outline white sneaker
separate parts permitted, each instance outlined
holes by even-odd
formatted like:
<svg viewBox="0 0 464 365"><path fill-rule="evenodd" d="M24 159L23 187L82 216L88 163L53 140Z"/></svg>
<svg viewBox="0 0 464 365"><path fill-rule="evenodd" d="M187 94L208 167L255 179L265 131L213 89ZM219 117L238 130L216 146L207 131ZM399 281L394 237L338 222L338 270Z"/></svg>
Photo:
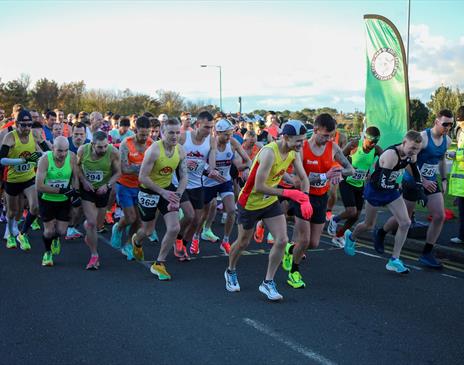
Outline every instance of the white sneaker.
<svg viewBox="0 0 464 365"><path fill-rule="evenodd" d="M464 240L459 239L461 238L455 237L453 238L452 238L449 240L453 243L460 244L464 243Z"/></svg>
<svg viewBox="0 0 464 365"><path fill-rule="evenodd" d="M339 248L343 248L345 245L345 241L343 237L334 237L331 242L337 247Z"/></svg>
<svg viewBox="0 0 464 365"><path fill-rule="evenodd" d="M338 224L338 223L334 221L334 216L332 216L329 221L328 223L327 230L328 234L332 236L335 236Z"/></svg>
<svg viewBox="0 0 464 365"><path fill-rule="evenodd" d="M221 220L221 224L225 224L227 219L227 213L223 212L222 215Z"/></svg>
<svg viewBox="0 0 464 365"><path fill-rule="evenodd" d="M283 296L277 291L275 282L273 280L267 283L263 281L259 287L259 291L264 294L266 295L269 300L274 301L282 300Z"/></svg>
<svg viewBox="0 0 464 365"><path fill-rule="evenodd" d="M123 217L124 217L124 215L123 210L119 207L117 207L115 211L114 216L115 219L119 219Z"/></svg>
<svg viewBox="0 0 464 365"><path fill-rule="evenodd" d="M224 273L224 277L226 281L226 289L230 292L236 292L240 291L240 285L239 285L237 276L236 271L230 272L226 269Z"/></svg>

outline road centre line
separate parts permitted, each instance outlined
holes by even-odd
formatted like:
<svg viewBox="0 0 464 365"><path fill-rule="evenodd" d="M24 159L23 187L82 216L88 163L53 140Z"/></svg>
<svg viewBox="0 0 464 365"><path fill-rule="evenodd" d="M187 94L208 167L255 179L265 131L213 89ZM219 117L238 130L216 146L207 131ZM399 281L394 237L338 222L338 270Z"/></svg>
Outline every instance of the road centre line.
<svg viewBox="0 0 464 365"><path fill-rule="evenodd" d="M258 321L248 318L244 318L243 322L249 326L283 344L311 360L323 365L334 365L335 363L321 355L309 349L287 337L278 333L271 328L264 324Z"/></svg>

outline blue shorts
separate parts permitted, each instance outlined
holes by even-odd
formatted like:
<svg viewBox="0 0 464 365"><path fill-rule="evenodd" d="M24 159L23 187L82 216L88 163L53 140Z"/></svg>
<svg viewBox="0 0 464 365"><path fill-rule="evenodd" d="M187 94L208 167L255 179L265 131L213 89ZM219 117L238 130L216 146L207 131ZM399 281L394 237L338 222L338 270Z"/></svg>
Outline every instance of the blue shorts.
<svg viewBox="0 0 464 365"><path fill-rule="evenodd" d="M385 206L397 199L401 196L401 195L398 189L388 190L379 190L374 187L371 183L367 183L364 190L364 199L371 205L376 207Z"/></svg>
<svg viewBox="0 0 464 365"><path fill-rule="evenodd" d="M227 182L210 187L204 187L204 203L207 204L217 197L217 193L218 194L223 198L228 195L233 195L234 193L233 185L232 181L225 181Z"/></svg>
<svg viewBox="0 0 464 365"><path fill-rule="evenodd" d="M125 208L136 207L137 205L139 188L133 188L127 187L117 182L116 187L116 192L117 202L120 207L124 209Z"/></svg>

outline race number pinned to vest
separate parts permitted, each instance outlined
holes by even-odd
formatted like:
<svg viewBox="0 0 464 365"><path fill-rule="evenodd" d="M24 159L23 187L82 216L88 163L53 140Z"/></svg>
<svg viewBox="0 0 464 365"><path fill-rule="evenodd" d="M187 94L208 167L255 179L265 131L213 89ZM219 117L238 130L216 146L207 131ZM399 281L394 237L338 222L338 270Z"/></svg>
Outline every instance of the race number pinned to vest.
<svg viewBox="0 0 464 365"><path fill-rule="evenodd" d="M351 176L353 180L357 180L360 181L365 180L368 173L368 170L356 169L354 174Z"/></svg>
<svg viewBox="0 0 464 365"><path fill-rule="evenodd" d="M139 190L138 197L138 202L142 207L147 208L156 208L158 204L160 197L159 195L154 194L150 194L140 191Z"/></svg>
<svg viewBox="0 0 464 365"><path fill-rule="evenodd" d="M64 188L68 185L68 181L66 180L61 180L55 179L57 180L49 180L47 181L47 185L54 188Z"/></svg>
<svg viewBox="0 0 464 365"><path fill-rule="evenodd" d="M22 173L23 173L27 172L31 170L32 166L30 163L22 163L24 164L15 165L14 168L15 172Z"/></svg>
<svg viewBox="0 0 464 365"><path fill-rule="evenodd" d="M435 176L438 170L438 164L431 164L423 163L420 172L423 177L429 178Z"/></svg>
<svg viewBox="0 0 464 365"><path fill-rule="evenodd" d="M87 180L92 183L97 183L103 181L104 174L103 171L86 171L85 175Z"/></svg>

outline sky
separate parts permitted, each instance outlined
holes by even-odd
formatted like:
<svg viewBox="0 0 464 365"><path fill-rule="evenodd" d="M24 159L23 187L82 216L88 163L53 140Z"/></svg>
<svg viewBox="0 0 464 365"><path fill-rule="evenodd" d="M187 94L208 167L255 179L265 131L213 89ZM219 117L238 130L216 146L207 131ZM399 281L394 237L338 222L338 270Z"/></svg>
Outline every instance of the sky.
<svg viewBox="0 0 464 365"><path fill-rule="evenodd" d="M84 80L88 88L115 90L129 89L155 96L158 89L177 91L188 100L219 104L219 67L200 68L202 64L222 66L223 111L238 111L238 96L242 97L243 112L257 109L278 110L295 110L328 106L347 112L364 110L365 66L365 40L363 14L380 14L390 19L398 28L406 45L408 0L362 1L107 1L17 1L0 1L0 77L3 82L17 78L23 73L30 75L33 82L44 77L61 83ZM411 0L410 54L409 77L411 96L428 101L433 90L442 85L464 88L464 26L460 17L464 12L464 0Z"/></svg>

